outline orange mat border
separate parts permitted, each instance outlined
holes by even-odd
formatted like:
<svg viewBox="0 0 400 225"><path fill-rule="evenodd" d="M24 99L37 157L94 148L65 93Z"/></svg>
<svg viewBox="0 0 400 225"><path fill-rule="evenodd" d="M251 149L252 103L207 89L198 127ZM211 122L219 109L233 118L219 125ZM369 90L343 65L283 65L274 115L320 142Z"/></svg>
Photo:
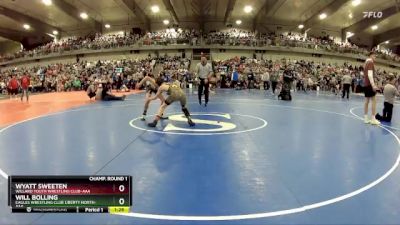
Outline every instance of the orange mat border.
<svg viewBox="0 0 400 225"><path fill-rule="evenodd" d="M22 103L20 99L20 95L13 99L6 99L0 101L0 127L6 126L25 120L43 115L67 110L68 109L93 103L97 101L89 99L85 91L75 91L73 92L57 92L32 95L29 98L29 103L27 103L25 97ZM134 90L129 92L114 92L116 96L135 94L141 92L141 91Z"/></svg>

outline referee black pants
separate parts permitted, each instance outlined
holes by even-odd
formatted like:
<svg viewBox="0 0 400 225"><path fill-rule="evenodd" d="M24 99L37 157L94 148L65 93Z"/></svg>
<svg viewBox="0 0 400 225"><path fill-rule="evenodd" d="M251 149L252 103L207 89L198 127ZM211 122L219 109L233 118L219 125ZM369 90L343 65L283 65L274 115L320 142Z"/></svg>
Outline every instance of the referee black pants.
<svg viewBox="0 0 400 225"><path fill-rule="evenodd" d="M113 95L107 94L101 99L104 101L120 100L124 100L124 98L122 97L115 96Z"/></svg>
<svg viewBox="0 0 400 225"><path fill-rule="evenodd" d="M393 110L393 104L386 102L384 102L384 105L383 112L382 116L378 114L376 114L375 118L381 121L387 122L391 122Z"/></svg>
<svg viewBox="0 0 400 225"><path fill-rule="evenodd" d="M201 99L203 92L204 89L205 98L205 102L207 105L209 98L209 82L205 83L205 79L200 78L200 83L198 87L198 97L200 105L201 103Z"/></svg>
<svg viewBox="0 0 400 225"><path fill-rule="evenodd" d="M347 92L347 99L349 99L350 85L351 84L343 84L342 97L343 99L345 96Z"/></svg>
<svg viewBox="0 0 400 225"><path fill-rule="evenodd" d="M271 83L272 89L272 91L275 95L275 92L278 82L274 81L272 81Z"/></svg>

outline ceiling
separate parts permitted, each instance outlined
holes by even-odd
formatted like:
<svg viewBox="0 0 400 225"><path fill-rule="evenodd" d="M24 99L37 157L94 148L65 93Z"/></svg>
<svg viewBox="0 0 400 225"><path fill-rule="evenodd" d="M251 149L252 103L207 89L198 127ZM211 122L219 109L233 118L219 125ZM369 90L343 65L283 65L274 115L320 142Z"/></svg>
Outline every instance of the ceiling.
<svg viewBox="0 0 400 225"><path fill-rule="evenodd" d="M296 22L300 23L305 21L313 15L317 13L334 0L325 1L327 0L292 0L294 1L286 0L282 6L278 8L278 10L273 13L273 17L279 21Z"/></svg>
<svg viewBox="0 0 400 225"><path fill-rule="evenodd" d="M12 28L16 30L23 30L23 28L21 24L14 20L8 17L4 16L0 14L0 27L8 28Z"/></svg>
<svg viewBox="0 0 400 225"><path fill-rule="evenodd" d="M324 20L320 23L324 26L325 25L332 27L337 27L344 28L349 26L363 19L363 12L374 11L378 12L386 8L394 5L395 1L393 0L386 0L370 1L364 0L357 6L352 6L352 1L349 1L343 5L341 9L335 12L329 16L329 19ZM395 26L395 21L391 17L390 20L394 23L391 25Z"/></svg>
<svg viewBox="0 0 400 225"><path fill-rule="evenodd" d="M389 31L390 30L397 27L400 27L400 13L399 13L395 15L394 15L389 18L388 18L373 24L378 26L378 28L377 30L367 29L364 31L367 33L373 35Z"/></svg>
<svg viewBox="0 0 400 225"><path fill-rule="evenodd" d="M36 18L49 24L58 27L62 27L69 26L73 23L77 21L71 21L71 18L65 14L62 10L52 5L47 7L43 5L41 0L0 0L0 6L17 11L28 16ZM3 22L0 22L0 26L3 26ZM28 23L30 21L25 21ZM19 26L22 28L22 25Z"/></svg>
<svg viewBox="0 0 400 225"><path fill-rule="evenodd" d="M239 19L245 22L242 26L248 29L253 29L259 24L276 24L290 26L296 28L298 24L305 24L306 28L319 29L328 28L339 32L361 22L365 25L361 30L359 26L355 34L375 36L400 27L400 15L397 11L387 18L367 21L363 17L363 11L381 11L387 8L395 6L400 0L361 0L360 5L352 6L352 0L345 1L341 0L52 0L52 4L48 6L44 5L42 0L0 0L0 30L2 35L6 30L1 29L10 29L27 33L33 36L41 34L50 33L53 29L61 32L63 36L69 35L84 34L91 32L105 30L104 25L111 24L111 30L126 27L142 26L153 29L163 26L162 21L167 19L173 22L175 14L179 25L188 22L197 23L218 22L222 24L233 23ZM86 12L89 16L89 20L84 20L79 17L80 12ZM318 15L323 12L327 12L328 17L324 20L318 20ZM150 8L154 5L158 5L161 10L157 13L153 13ZM245 13L243 9L247 5L253 6L253 10L249 13ZM21 26L25 23L31 24L31 28L28 32ZM369 27L376 24L380 28L373 30ZM12 34L2 38L13 39ZM154 26L154 24L161 24L160 26Z"/></svg>

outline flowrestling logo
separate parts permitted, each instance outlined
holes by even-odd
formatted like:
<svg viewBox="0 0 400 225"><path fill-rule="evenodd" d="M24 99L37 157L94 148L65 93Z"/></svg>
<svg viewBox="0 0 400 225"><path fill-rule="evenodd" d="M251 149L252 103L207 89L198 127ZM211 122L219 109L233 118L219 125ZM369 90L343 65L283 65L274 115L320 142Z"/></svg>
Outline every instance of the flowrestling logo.
<svg viewBox="0 0 400 225"><path fill-rule="evenodd" d="M232 134L249 132L261 129L267 125L267 121L261 118L254 116L230 113L192 113L192 119L196 126L192 127L188 126L186 117L180 113L168 114L168 120L160 121L156 128L147 128L147 122L140 121L140 118L135 118L129 122L130 126L137 129L151 132L167 134L194 135L213 135Z"/></svg>
<svg viewBox="0 0 400 225"><path fill-rule="evenodd" d="M363 18L382 18L383 14L384 13L380 11L378 12L371 11L367 12L363 12L364 16L363 14Z"/></svg>

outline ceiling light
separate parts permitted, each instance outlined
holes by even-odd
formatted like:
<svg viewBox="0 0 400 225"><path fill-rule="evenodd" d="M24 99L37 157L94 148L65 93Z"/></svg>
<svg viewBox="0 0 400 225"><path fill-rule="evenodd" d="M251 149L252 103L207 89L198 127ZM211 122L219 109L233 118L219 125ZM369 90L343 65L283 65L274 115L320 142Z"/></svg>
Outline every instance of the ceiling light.
<svg viewBox="0 0 400 225"><path fill-rule="evenodd" d="M389 44L390 43L389 39L388 41L385 41L385 44Z"/></svg>
<svg viewBox="0 0 400 225"><path fill-rule="evenodd" d="M327 14L325 13L323 13L319 15L319 18L322 20L326 18L327 16Z"/></svg>
<svg viewBox="0 0 400 225"><path fill-rule="evenodd" d="M88 18L88 14L84 12L83 11L80 15L81 18L83 19L87 19Z"/></svg>
<svg viewBox="0 0 400 225"><path fill-rule="evenodd" d="M154 13L158 13L160 10L159 6L157 5L155 5L151 7L151 11Z"/></svg>
<svg viewBox="0 0 400 225"><path fill-rule="evenodd" d="M163 20L163 22L166 26L167 25L169 24L169 20Z"/></svg>
<svg viewBox="0 0 400 225"><path fill-rule="evenodd" d="M47 6L52 5L52 0L42 0L42 3Z"/></svg>
<svg viewBox="0 0 400 225"><path fill-rule="evenodd" d="M252 6L248 5L244 7L244 9L245 13L249 13L253 10Z"/></svg>
<svg viewBox="0 0 400 225"><path fill-rule="evenodd" d="M361 0L353 0L351 4L353 5L351 6L356 6L360 4L361 2Z"/></svg>
<svg viewBox="0 0 400 225"><path fill-rule="evenodd" d="M302 24L298 25L298 27L299 29L303 29L305 27L303 26L305 25Z"/></svg>
<svg viewBox="0 0 400 225"><path fill-rule="evenodd" d="M239 25L243 22L240 20L236 20L236 24Z"/></svg>
<svg viewBox="0 0 400 225"><path fill-rule="evenodd" d="M55 30L51 33L53 33L53 35L58 35L59 34L57 30Z"/></svg>
<svg viewBox="0 0 400 225"><path fill-rule="evenodd" d="M23 28L27 30L29 30L31 28L29 24L23 24Z"/></svg>
<svg viewBox="0 0 400 225"><path fill-rule="evenodd" d="M352 13L348 13L350 14L348 15L351 20L353 18L353 14Z"/></svg>
<svg viewBox="0 0 400 225"><path fill-rule="evenodd" d="M373 30L377 30L378 28L378 26L376 25L374 25L370 28Z"/></svg>
<svg viewBox="0 0 400 225"><path fill-rule="evenodd" d="M105 28L109 29L111 27L110 24L105 24Z"/></svg>

